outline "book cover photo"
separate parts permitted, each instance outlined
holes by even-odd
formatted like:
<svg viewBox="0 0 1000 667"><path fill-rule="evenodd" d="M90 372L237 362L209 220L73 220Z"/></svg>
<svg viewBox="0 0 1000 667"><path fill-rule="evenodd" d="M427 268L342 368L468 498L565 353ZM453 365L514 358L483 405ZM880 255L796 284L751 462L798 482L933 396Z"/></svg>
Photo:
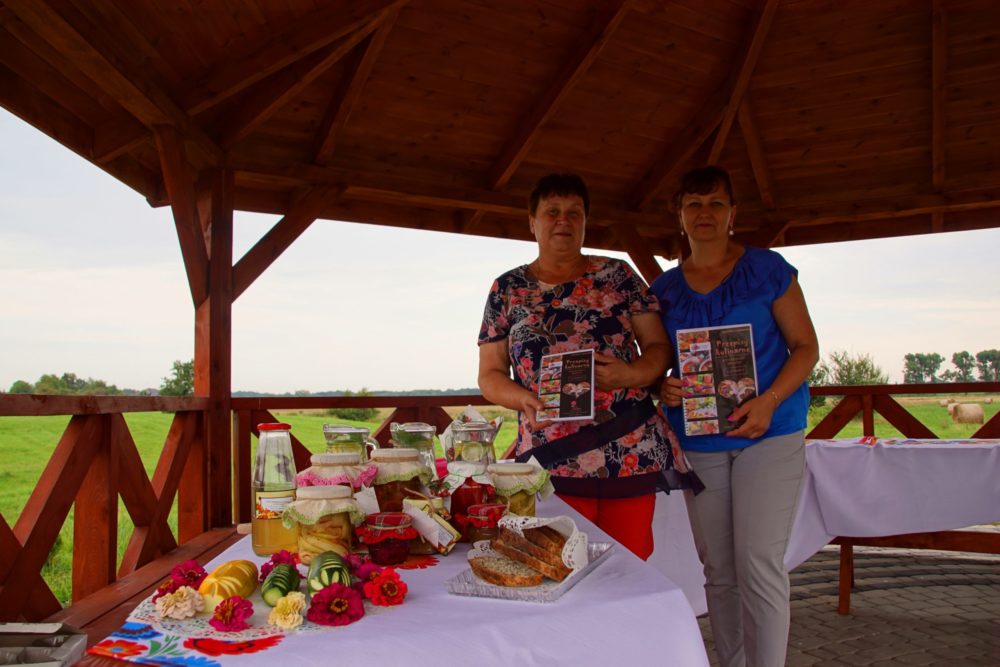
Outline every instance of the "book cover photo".
<svg viewBox="0 0 1000 667"><path fill-rule="evenodd" d="M594 353L592 349L569 352L547 355L541 358L538 395L543 404L543 409L536 414L537 420L560 421L594 418Z"/></svg>
<svg viewBox="0 0 1000 667"><path fill-rule="evenodd" d="M677 330L677 345L680 373L686 384L685 389L693 395L682 400L685 435L689 436L725 433L736 428L740 422L729 422L728 417L743 403L758 394L752 330L750 324Z"/></svg>

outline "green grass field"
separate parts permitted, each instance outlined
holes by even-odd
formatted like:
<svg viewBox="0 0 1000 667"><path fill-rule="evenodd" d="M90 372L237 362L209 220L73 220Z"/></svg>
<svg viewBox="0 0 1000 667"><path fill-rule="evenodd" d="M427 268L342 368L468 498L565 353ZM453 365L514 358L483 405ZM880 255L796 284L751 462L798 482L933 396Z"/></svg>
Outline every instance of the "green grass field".
<svg viewBox="0 0 1000 667"><path fill-rule="evenodd" d="M0 417L0 513L10 526L15 524L68 422L69 417ZM152 475L172 418L172 414L156 413L131 413L125 417L148 475ZM389 412L382 410L373 422L351 422L332 417L320 411L287 411L275 413L277 417L291 424L293 433L311 452L323 451L325 444L322 429L324 423L342 423L364 426L374 431ZM70 598L73 532L71 512L42 574L60 600L66 603ZM953 424L945 408L938 405L937 398L920 398L901 401L914 416L942 438L960 438L970 436L979 426ZM509 410L482 410L484 415L489 418L502 413L506 420L494 444L498 455L507 449L516 436L516 416ZM122 554L132 530L132 524L124 507L120 503L119 522L119 559ZM875 428L877 437L900 437L900 433L886 424L885 420L876 415ZM845 427L839 437L859 437L862 431L861 420L857 418ZM825 407L811 410L809 417L810 428L829 412L832 401ZM1000 410L1000 403L984 405L987 420ZM176 531L176 509L169 517L170 527ZM962 397L963 403L973 398Z"/></svg>

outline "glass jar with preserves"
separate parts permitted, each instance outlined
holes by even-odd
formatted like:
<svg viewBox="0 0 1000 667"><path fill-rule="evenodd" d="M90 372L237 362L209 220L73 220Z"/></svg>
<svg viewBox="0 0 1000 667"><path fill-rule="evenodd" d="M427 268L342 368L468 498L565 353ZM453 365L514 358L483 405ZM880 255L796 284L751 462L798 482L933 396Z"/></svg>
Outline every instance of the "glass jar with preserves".
<svg viewBox="0 0 1000 667"><path fill-rule="evenodd" d="M298 487L343 485L348 486L356 491L366 486L370 486L377 472L377 466L370 462L362 462L359 454L352 452L345 453L321 453L313 454L310 458L311 466L297 475Z"/></svg>
<svg viewBox="0 0 1000 667"><path fill-rule="evenodd" d="M401 512L403 499L409 497L417 497L422 494L431 477L431 472L423 463L417 450L410 448L385 448L372 451L372 459L377 467L377 472L372 484L380 512Z"/></svg>
<svg viewBox="0 0 1000 667"><path fill-rule="evenodd" d="M547 470L531 463L503 462L489 465L488 470L498 498L508 505L509 513L525 516L535 516L536 494L543 492L550 486L550 475Z"/></svg>
<svg viewBox="0 0 1000 667"><path fill-rule="evenodd" d="M412 520L410 516L401 512L382 512L367 516L363 525L357 529L360 541L367 545L371 561L378 565L396 565L405 561L410 551L410 541L418 535L417 531L412 527Z"/></svg>
<svg viewBox="0 0 1000 667"><path fill-rule="evenodd" d="M465 533L469 542L473 543L483 540L491 540L497 537L498 531L498 522L506 511L506 505L502 503L485 503L469 506L467 510Z"/></svg>
<svg viewBox="0 0 1000 667"><path fill-rule="evenodd" d="M390 427L391 439L395 447L410 448L416 449L420 455L424 464L432 473L433 477L437 479L436 464L436 457L434 449L434 438L436 434L436 428L429 424L421 422L409 422L403 423L391 422Z"/></svg>
<svg viewBox="0 0 1000 667"><path fill-rule="evenodd" d="M369 436L370 431L366 428L347 425L329 424L324 424L323 428L327 453L354 453L359 455L362 462L368 461L371 450L378 446L378 442Z"/></svg>
<svg viewBox="0 0 1000 667"><path fill-rule="evenodd" d="M487 465L496 461L493 443L498 429L493 423L485 421L476 421L460 422L456 421L451 427L451 432L446 451L446 457L449 461L460 461Z"/></svg>
<svg viewBox="0 0 1000 667"><path fill-rule="evenodd" d="M309 565L314 556L325 551L333 551L342 556L348 555L353 547L353 529L364 521L365 515L353 498L351 487L341 485L299 487L296 499L286 507L282 515L283 522L286 527L297 528L298 533L297 548L301 561Z"/></svg>
<svg viewBox="0 0 1000 667"><path fill-rule="evenodd" d="M252 549L257 556L267 556L284 550L295 551L297 537L294 529L285 527L282 520L282 513L286 506L294 500L296 487L296 473L290 437L291 425L284 423L263 423L258 425L258 443L252 483L253 507L251 518Z"/></svg>
<svg viewBox="0 0 1000 667"><path fill-rule="evenodd" d="M488 502L493 498L494 490L485 464L460 461L453 461L448 463L448 474L442 481L442 485L450 497L450 505L451 523L463 534L463 541L469 541L466 534L468 507L475 505L480 505Z"/></svg>

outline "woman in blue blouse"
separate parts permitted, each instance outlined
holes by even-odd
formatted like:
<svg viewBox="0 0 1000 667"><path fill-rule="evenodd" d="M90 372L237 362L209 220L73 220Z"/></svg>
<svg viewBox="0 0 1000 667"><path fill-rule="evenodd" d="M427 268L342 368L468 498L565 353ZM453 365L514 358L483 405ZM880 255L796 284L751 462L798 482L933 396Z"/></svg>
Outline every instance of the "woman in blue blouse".
<svg viewBox="0 0 1000 667"><path fill-rule="evenodd" d="M757 395L742 403L729 418L739 426L725 434L685 436L681 404L690 394L674 359L672 373L661 385L661 398L688 461L707 488L696 496L686 493L689 516L706 579L705 588L715 646L722 666L781 666L785 661L790 615L788 577L782 562L793 520L804 466L804 435L809 397L806 379L818 359L818 342L794 268L773 251L743 246L732 240L735 202L729 174L717 167L706 167L686 173L676 197L682 234L688 238L692 255L654 281L650 289L660 300L664 326L673 342L679 329L751 324L757 372Z"/></svg>

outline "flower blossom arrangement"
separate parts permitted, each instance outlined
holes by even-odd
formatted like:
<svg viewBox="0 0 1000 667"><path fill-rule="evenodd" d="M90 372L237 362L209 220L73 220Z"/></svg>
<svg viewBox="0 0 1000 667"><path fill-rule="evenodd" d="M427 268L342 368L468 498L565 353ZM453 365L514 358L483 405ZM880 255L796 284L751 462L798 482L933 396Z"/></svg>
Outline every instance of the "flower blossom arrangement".
<svg viewBox="0 0 1000 667"><path fill-rule="evenodd" d="M157 588L153 595L152 600L154 604L162 597L173 594L183 587L188 587L197 591L207 574L206 570L195 560L187 560L175 566L170 572L168 576Z"/></svg>
<svg viewBox="0 0 1000 667"><path fill-rule="evenodd" d="M341 626L351 624L365 615L364 601L379 606L393 606L402 604L409 589L393 568L384 568L370 562L364 562L355 557L354 561L348 561L353 583L350 587L334 583L313 595L306 618L312 622L323 625Z"/></svg>
<svg viewBox="0 0 1000 667"><path fill-rule="evenodd" d="M261 565L259 572L259 579L262 583L277 564L289 564L296 568L302 562L298 553L292 553L286 550L281 550L271 556L268 561Z"/></svg>
<svg viewBox="0 0 1000 667"><path fill-rule="evenodd" d="M247 629L250 625L245 621L254 614L253 602L239 596L233 596L225 599L216 606L213 616L208 622L214 629L225 632L237 632Z"/></svg>

